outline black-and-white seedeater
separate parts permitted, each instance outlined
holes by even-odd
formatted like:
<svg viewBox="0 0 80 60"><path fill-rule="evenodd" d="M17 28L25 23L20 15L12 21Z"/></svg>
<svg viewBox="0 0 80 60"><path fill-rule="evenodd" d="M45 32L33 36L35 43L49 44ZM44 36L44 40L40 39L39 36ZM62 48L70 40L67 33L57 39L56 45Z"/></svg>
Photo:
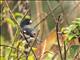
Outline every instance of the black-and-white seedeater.
<svg viewBox="0 0 80 60"><path fill-rule="evenodd" d="M30 17L31 16L27 16L26 18L21 21L20 25L25 35L26 34L30 36L30 37L34 37L35 36L35 32L33 28L31 27L32 21Z"/></svg>

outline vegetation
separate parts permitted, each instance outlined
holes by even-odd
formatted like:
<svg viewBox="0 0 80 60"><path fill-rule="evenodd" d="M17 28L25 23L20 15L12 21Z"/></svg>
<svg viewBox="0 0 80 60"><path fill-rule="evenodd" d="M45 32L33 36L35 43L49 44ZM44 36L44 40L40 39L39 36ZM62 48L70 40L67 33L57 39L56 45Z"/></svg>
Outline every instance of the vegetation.
<svg viewBox="0 0 80 60"><path fill-rule="evenodd" d="M0 3L0 10L1 8L0 15L0 59L3 60L80 60L80 11L80 5L79 7L80 2L78 1L40 1L34 0L36 1L27 1L29 0L21 1L13 1L1 0ZM33 22L29 24L30 21L31 22L31 21ZM24 22L24 23L21 22L25 21ZM26 23L27 21L28 23ZM21 26L22 25L24 26Z"/></svg>

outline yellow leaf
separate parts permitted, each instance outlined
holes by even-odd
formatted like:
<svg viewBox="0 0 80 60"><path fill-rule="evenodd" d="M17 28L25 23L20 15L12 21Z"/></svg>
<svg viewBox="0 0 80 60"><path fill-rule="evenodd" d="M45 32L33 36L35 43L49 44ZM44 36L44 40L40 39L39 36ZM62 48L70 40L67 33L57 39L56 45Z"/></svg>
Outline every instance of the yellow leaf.
<svg viewBox="0 0 80 60"><path fill-rule="evenodd" d="M34 56L32 55L31 54L28 58L28 60L35 60Z"/></svg>
<svg viewBox="0 0 80 60"><path fill-rule="evenodd" d="M36 51L38 49L33 47L32 46L33 51Z"/></svg>

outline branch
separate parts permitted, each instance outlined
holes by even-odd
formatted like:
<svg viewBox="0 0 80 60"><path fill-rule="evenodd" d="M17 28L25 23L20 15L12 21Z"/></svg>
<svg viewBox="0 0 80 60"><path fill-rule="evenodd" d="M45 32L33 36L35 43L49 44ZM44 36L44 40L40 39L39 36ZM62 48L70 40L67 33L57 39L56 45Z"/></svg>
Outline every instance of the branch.
<svg viewBox="0 0 80 60"><path fill-rule="evenodd" d="M28 44L28 45L30 48L30 49L26 57L26 59L27 59L30 52L32 51L33 55L34 55L36 60L37 60L36 56L32 48L34 44L36 41L38 34L36 37L31 47L29 42L28 42L26 37L22 31L22 33L24 38ZM18 59L19 60L23 54L23 52Z"/></svg>
<svg viewBox="0 0 80 60"><path fill-rule="evenodd" d="M67 55L66 57L66 55L68 51L66 48L65 42L62 44L64 44L63 48L64 46L64 60L66 60ZM61 37L63 41L64 39L64 37L62 33L61 32Z"/></svg>
<svg viewBox="0 0 80 60"><path fill-rule="evenodd" d="M9 8L9 11L12 16L14 20L14 21L17 25L17 26L21 27L20 26L16 19L9 6L7 1L5 0L5 5L6 3L7 8Z"/></svg>
<svg viewBox="0 0 80 60"><path fill-rule="evenodd" d="M45 20L48 16L49 15L59 7L61 5L58 4L55 8L51 10L51 13L50 11L46 13L48 14L43 18L42 18L40 22L33 27L35 28L41 23L44 21L45 21Z"/></svg>
<svg viewBox="0 0 80 60"><path fill-rule="evenodd" d="M67 16L64 9L62 4L64 4L62 2L64 1L60 2L62 1L59 1L61 9L62 9L62 13L64 18L65 19L67 24L69 25L68 21Z"/></svg>
<svg viewBox="0 0 80 60"><path fill-rule="evenodd" d="M64 42L64 60L66 60L66 52L67 54L66 50L66 46Z"/></svg>
<svg viewBox="0 0 80 60"><path fill-rule="evenodd" d="M74 58L74 60L76 60L77 56L80 54L80 50L79 50ZM80 57L79 56L79 58L80 58Z"/></svg>
<svg viewBox="0 0 80 60"><path fill-rule="evenodd" d="M19 44L17 46L17 60L19 60L18 57L19 57L19 53L18 50L21 42L19 42Z"/></svg>
<svg viewBox="0 0 80 60"><path fill-rule="evenodd" d="M7 47L17 50L17 48L11 46L5 45L1 44L3 45L0 45L1 46ZM19 52L23 52L22 51L18 49Z"/></svg>
<svg viewBox="0 0 80 60"><path fill-rule="evenodd" d="M16 8L20 5L21 1L18 1L16 4L16 6L15 4L12 10L12 12L14 12Z"/></svg>
<svg viewBox="0 0 80 60"><path fill-rule="evenodd" d="M27 55L26 58L28 58L28 57L31 51L33 51L32 48L33 47L36 41L39 34L39 31L38 31L34 41L31 47L30 47L30 49ZM34 54L35 57L36 59L37 60L36 55ZM34 53L34 52L33 52Z"/></svg>
<svg viewBox="0 0 80 60"><path fill-rule="evenodd" d="M9 6L7 1L5 0L5 3L6 5L9 9L9 11L13 18L15 23L16 23L19 28L20 28L20 26L12 12ZM11 54L12 50L11 48L9 55L8 56L8 60ZM13 47L14 44L16 39L15 38L12 44Z"/></svg>
<svg viewBox="0 0 80 60"><path fill-rule="evenodd" d="M79 6L80 6L80 0L77 5L74 7L73 8L69 13L69 15L67 12L69 18L70 17L71 17L72 14L75 9Z"/></svg>
<svg viewBox="0 0 80 60"><path fill-rule="evenodd" d="M58 20L56 23L56 29L57 41L59 49L61 60L63 60L62 53L61 52L61 48L59 40L59 33L58 35L59 29L58 30L59 25L59 21L60 17L59 15Z"/></svg>
<svg viewBox="0 0 80 60"><path fill-rule="evenodd" d="M52 11L52 9L48 0L47 2L49 10L50 11ZM55 20L56 22L56 18L54 14L52 12L51 14L52 16Z"/></svg>

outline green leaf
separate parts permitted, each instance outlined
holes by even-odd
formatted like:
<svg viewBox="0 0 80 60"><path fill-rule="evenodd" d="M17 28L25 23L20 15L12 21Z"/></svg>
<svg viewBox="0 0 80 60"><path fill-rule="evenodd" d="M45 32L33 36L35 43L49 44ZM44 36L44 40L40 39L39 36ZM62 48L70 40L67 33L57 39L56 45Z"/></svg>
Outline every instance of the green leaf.
<svg viewBox="0 0 80 60"><path fill-rule="evenodd" d="M64 33L69 34L76 28L76 25L71 25L68 27L63 28L60 30Z"/></svg>
<svg viewBox="0 0 80 60"><path fill-rule="evenodd" d="M28 14L25 18L26 19L30 19L31 18Z"/></svg>
<svg viewBox="0 0 80 60"><path fill-rule="evenodd" d="M17 18L18 17L23 17L23 14L22 14L18 12L17 12L15 14L14 12L14 16Z"/></svg>
<svg viewBox="0 0 80 60"><path fill-rule="evenodd" d="M70 41L75 39L77 37L75 35L71 34L69 34L66 40L64 40L65 45L67 45L69 42Z"/></svg>
<svg viewBox="0 0 80 60"><path fill-rule="evenodd" d="M11 18L6 18L6 22L12 26L14 27L15 25Z"/></svg>
<svg viewBox="0 0 80 60"><path fill-rule="evenodd" d="M68 40L65 40L64 43L66 46L68 44Z"/></svg>
<svg viewBox="0 0 80 60"><path fill-rule="evenodd" d="M76 28L76 25L70 25L69 28L73 30Z"/></svg>
<svg viewBox="0 0 80 60"><path fill-rule="evenodd" d="M74 34L69 34L68 37L68 41L74 40L76 38Z"/></svg>
<svg viewBox="0 0 80 60"><path fill-rule="evenodd" d="M72 57L75 56L75 55L80 47L79 45L72 45L70 48L70 53Z"/></svg>

